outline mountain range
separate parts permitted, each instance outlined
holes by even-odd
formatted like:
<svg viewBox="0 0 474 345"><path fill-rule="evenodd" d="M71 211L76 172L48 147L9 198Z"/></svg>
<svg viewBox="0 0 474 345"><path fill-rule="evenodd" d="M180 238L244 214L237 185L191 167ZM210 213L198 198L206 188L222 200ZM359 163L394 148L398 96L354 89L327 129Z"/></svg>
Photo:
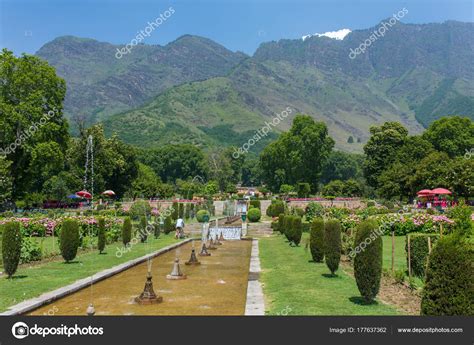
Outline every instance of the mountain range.
<svg viewBox="0 0 474 345"><path fill-rule="evenodd" d="M381 24L362 30L353 30L339 40L321 35L309 35L302 39L286 39L263 43L252 56L239 52L233 52L207 38L185 35L166 45L139 45L119 60L115 56L118 45L69 36L60 37L44 45L36 54L49 62L66 81L68 88L65 103L65 113L69 118L84 117L88 123L103 122L108 134L116 133L127 142L144 147L150 147L166 143L191 143L204 147L242 145L259 129L288 107L292 109L291 114L254 148L258 150L281 131L288 129L295 113L304 113L327 123L338 148L352 152L360 152L369 135L368 129L371 125L389 121L400 121L413 133L418 133L440 116L461 115L474 119L474 23L448 21L443 23L421 24L404 24L399 22L377 39L362 53L352 58L348 54L366 41Z"/></svg>

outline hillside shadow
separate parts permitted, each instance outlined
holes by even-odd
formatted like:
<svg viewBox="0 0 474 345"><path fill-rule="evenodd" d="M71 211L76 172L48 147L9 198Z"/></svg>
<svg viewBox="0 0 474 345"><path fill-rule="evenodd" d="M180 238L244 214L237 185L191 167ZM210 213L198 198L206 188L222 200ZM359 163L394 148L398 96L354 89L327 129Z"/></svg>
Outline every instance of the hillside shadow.
<svg viewBox="0 0 474 345"><path fill-rule="evenodd" d="M378 302L374 300L370 301L368 301L364 298L360 296L354 296L349 298L349 300L353 303L359 305L378 305Z"/></svg>

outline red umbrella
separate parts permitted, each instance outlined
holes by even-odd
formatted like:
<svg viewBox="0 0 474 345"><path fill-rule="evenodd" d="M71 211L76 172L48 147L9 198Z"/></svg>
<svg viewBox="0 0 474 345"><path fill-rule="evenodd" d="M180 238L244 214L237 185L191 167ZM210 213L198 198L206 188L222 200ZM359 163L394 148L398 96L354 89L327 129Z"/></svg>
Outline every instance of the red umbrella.
<svg viewBox="0 0 474 345"><path fill-rule="evenodd" d="M84 191L80 191L76 193L76 195L81 197L84 198L88 199L92 199L92 194L87 191L83 190Z"/></svg>
<svg viewBox="0 0 474 345"><path fill-rule="evenodd" d="M419 190L421 191L417 192L417 195L421 196L425 196L434 194L433 191L432 191L428 189L422 189L424 190Z"/></svg>
<svg viewBox="0 0 474 345"><path fill-rule="evenodd" d="M448 190L444 188L435 188L437 189L433 189L432 192L434 194L452 194L451 191Z"/></svg>
<svg viewBox="0 0 474 345"><path fill-rule="evenodd" d="M115 196L115 192L114 192L111 190L107 190L103 192L102 195L108 196L110 197Z"/></svg>

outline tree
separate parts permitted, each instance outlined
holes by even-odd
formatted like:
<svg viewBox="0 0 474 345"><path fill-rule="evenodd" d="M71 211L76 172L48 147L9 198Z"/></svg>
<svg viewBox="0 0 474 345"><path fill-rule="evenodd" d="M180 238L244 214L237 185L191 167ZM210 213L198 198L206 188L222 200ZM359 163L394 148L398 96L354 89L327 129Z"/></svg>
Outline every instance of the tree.
<svg viewBox="0 0 474 345"><path fill-rule="evenodd" d="M275 192L279 190L282 184L295 185L299 182L306 181L311 184L311 192L316 192L323 165L327 159L334 145L334 140L329 137L326 125L322 122L315 122L309 115L297 115L294 119L290 130L280 135L278 139L265 147L260 156L260 162L262 170L262 179L270 189Z"/></svg>
<svg viewBox="0 0 474 345"><path fill-rule="evenodd" d="M449 157L446 153L434 151L422 160L416 165L414 174L409 180L412 190L429 189L440 187L448 188L449 184L450 168L450 161Z"/></svg>
<svg viewBox="0 0 474 345"><path fill-rule="evenodd" d="M354 275L359 290L361 294L367 302L372 301L379 292L381 275L382 273L382 257L383 244L381 236L380 236L374 232L378 227L377 221L372 220L368 220L359 224L357 230L354 244L355 248L360 248L360 251L356 255L354 261Z"/></svg>
<svg viewBox="0 0 474 345"><path fill-rule="evenodd" d="M62 201L66 199L67 195L74 193L80 190L83 186L83 182L78 178L77 178L70 173L65 171L61 171L58 175L50 177L43 185L43 193L48 199Z"/></svg>
<svg viewBox="0 0 474 345"><path fill-rule="evenodd" d="M325 185L322 189L322 194L325 196L343 196L344 192L345 186L344 182L339 180L334 180Z"/></svg>
<svg viewBox="0 0 474 345"><path fill-rule="evenodd" d="M21 251L22 237L20 230L20 223L16 222L10 222L3 225L2 238L2 252L3 266L8 277L11 278L16 271L20 260Z"/></svg>
<svg viewBox="0 0 474 345"><path fill-rule="evenodd" d="M0 210L3 204L11 200L12 194L12 181L13 181L11 176L10 171L11 162L4 157L0 155Z"/></svg>
<svg viewBox="0 0 474 345"><path fill-rule="evenodd" d="M416 190L410 181L415 173L416 167L421 160L434 151L430 142L420 136L409 136L401 148L397 152L394 162L381 173L378 179L378 186L377 193L382 197L388 199L399 198L400 200L405 196L414 196L418 190Z"/></svg>
<svg viewBox="0 0 474 345"><path fill-rule="evenodd" d="M224 191L226 186L229 181L237 182L238 180L232 177L237 173L233 169L233 161L235 161L229 153L229 151L217 149L212 149L208 154L209 178L217 183L218 191ZM240 163L240 158L236 161Z"/></svg>
<svg viewBox="0 0 474 345"><path fill-rule="evenodd" d="M353 142L354 144L354 140L353 136L349 136L347 142L348 143L352 144Z"/></svg>
<svg viewBox="0 0 474 345"><path fill-rule="evenodd" d="M149 150L142 150L139 156L141 162L153 168L157 175L160 176L161 180L167 183L173 183L178 179L186 180L189 178L193 179L197 177L201 180L206 180L208 175L208 168L205 156L201 149L193 145L185 144L177 145L166 145Z"/></svg>
<svg viewBox="0 0 474 345"><path fill-rule="evenodd" d="M160 188L161 180L156 174L152 168L141 163L139 163L138 168L138 174L136 178L131 185L131 194L134 198L139 197L147 198L148 199L157 196L159 188Z"/></svg>
<svg viewBox="0 0 474 345"><path fill-rule="evenodd" d="M3 49L0 55L0 74L2 81L0 85L0 125L1 131L0 142L1 154L5 153L7 160L11 161L12 195L14 199L21 197L26 193L38 192L49 173L57 173L63 163L61 156L66 150L69 137L67 121L62 116L63 105L66 89L65 81L57 76L54 68L38 57L24 54L20 57L15 57L11 51Z"/></svg>
<svg viewBox="0 0 474 345"><path fill-rule="evenodd" d="M310 185L309 183L308 183L301 182L297 184L297 193L299 198L305 198L309 196L311 190Z"/></svg>
<svg viewBox="0 0 474 345"><path fill-rule="evenodd" d="M397 122L387 122L380 126L372 126L370 129L371 137L364 147L364 151L366 156L364 163L364 175L369 185L375 188L379 188L378 179L387 166L391 165L395 160L397 151L405 143L408 133L407 129Z"/></svg>
<svg viewBox="0 0 474 345"><path fill-rule="evenodd" d="M468 200L468 197L474 195L474 157L470 159L466 159L463 157L457 157L452 160L449 166L446 179L450 190L459 196L464 197Z"/></svg>
<svg viewBox="0 0 474 345"><path fill-rule="evenodd" d="M323 167L321 181L323 184L327 184L332 180L340 180L344 181L351 178L356 179L360 178L362 174L363 155L357 154L353 154L340 151L332 151L329 156Z"/></svg>
<svg viewBox="0 0 474 345"><path fill-rule="evenodd" d="M115 135L110 138L106 138L102 124L98 124L91 127L81 134L80 138L73 139L67 154L68 159L68 163L71 168L71 173L76 176L84 176L84 169L86 158L86 149L87 141L89 136L93 136L94 166L94 191L98 192L110 189L114 191L119 199L130 187L130 183L137 178L139 171L139 167L136 150L132 147L120 141ZM91 189L90 180L85 189Z"/></svg>
<svg viewBox="0 0 474 345"><path fill-rule="evenodd" d="M474 148L474 122L465 116L465 118L458 116L452 116L450 117L444 117L433 122L423 134L423 137L430 142L436 150L444 152L451 157L460 156Z"/></svg>

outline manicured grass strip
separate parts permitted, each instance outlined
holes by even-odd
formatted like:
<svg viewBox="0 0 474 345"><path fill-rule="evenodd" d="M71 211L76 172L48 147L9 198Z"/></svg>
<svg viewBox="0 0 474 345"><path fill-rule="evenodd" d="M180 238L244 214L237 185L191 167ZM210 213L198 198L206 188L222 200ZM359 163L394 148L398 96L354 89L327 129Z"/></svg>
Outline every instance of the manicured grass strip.
<svg viewBox="0 0 474 345"><path fill-rule="evenodd" d="M407 270L407 264L405 248L405 236L395 236L395 257L394 264L395 270ZM392 249L392 240L391 236L383 236L383 268L391 271Z"/></svg>
<svg viewBox="0 0 474 345"><path fill-rule="evenodd" d="M263 272L261 278L263 284L266 303L267 314L274 315L283 314L296 315L397 315L395 308L381 303L366 305L362 304L361 299L355 280L340 269L335 277L330 277L330 273L325 263L310 263L311 257L309 250L305 251L304 246L296 247L290 247L281 235L274 235L270 237L259 239L260 258Z"/></svg>
<svg viewBox="0 0 474 345"><path fill-rule="evenodd" d="M149 238L147 244L142 243L138 243L131 248L130 252L126 252L119 259L116 255L116 247L122 247L121 243L106 246L105 254L99 255L98 251L91 252L80 255L71 263L57 262L52 261L42 264L34 266L20 268L16 273L12 279L8 279L4 275L0 280L0 312L6 311L7 307L42 294L72 283L77 280L90 276L102 270L107 269L130 260L150 253L179 241L174 238L174 232L167 235L162 235L157 239Z"/></svg>

